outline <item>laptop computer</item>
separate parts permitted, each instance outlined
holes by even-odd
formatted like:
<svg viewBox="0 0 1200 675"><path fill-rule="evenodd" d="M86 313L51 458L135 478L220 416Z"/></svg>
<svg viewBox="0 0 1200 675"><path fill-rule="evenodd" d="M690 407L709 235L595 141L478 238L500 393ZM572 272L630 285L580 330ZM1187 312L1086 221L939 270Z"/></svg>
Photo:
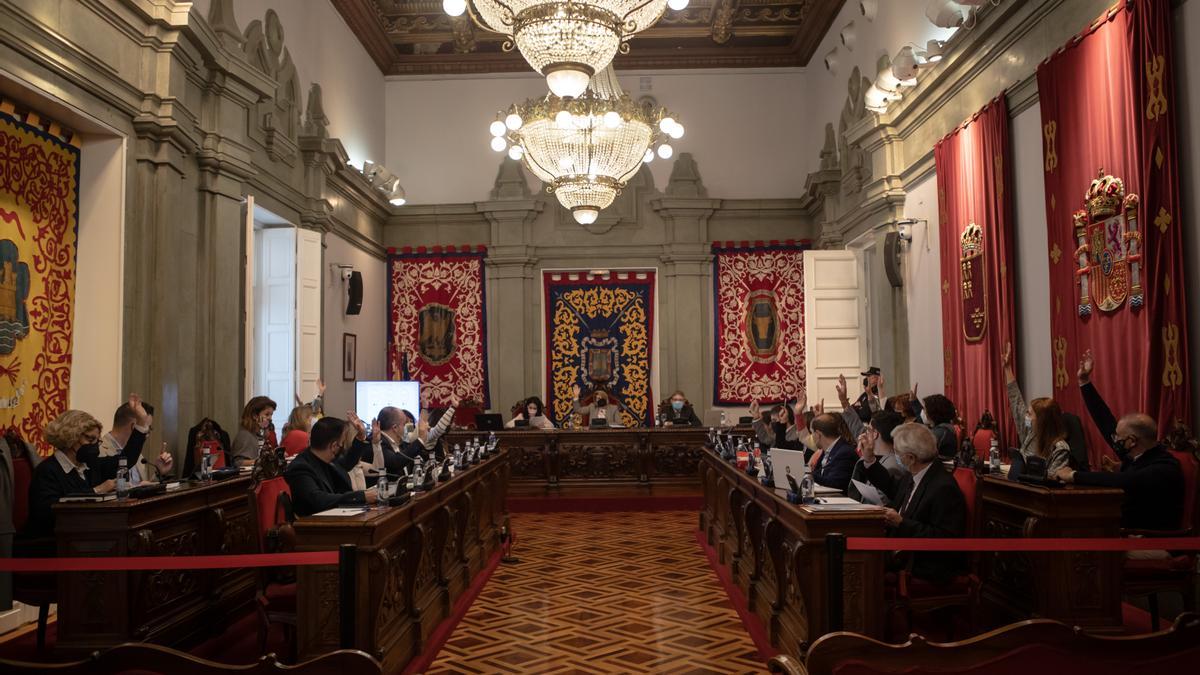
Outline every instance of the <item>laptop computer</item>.
<svg viewBox="0 0 1200 675"><path fill-rule="evenodd" d="M806 473L808 467L804 451L783 449L784 448L771 448L769 454L772 464L775 489L787 490L791 489L787 479L790 475L798 486Z"/></svg>
<svg viewBox="0 0 1200 675"><path fill-rule="evenodd" d="M476 429L480 431L498 431L503 429L503 419L501 414L475 414Z"/></svg>

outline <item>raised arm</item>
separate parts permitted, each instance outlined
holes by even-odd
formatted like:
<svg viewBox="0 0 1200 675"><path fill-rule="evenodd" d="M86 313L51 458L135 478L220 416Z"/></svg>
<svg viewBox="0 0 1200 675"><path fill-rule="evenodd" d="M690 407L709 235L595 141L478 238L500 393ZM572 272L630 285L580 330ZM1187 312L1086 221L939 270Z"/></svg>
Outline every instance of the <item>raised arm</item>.
<svg viewBox="0 0 1200 675"><path fill-rule="evenodd" d="M1077 376L1083 400L1092 420L1105 440L1121 457L1125 450L1112 442L1112 437L1116 432L1117 421L1111 410L1091 381L1095 363L1093 352L1089 349L1082 355L1078 369Z"/></svg>
<svg viewBox="0 0 1200 675"><path fill-rule="evenodd" d="M848 388L846 379L843 373L838 376L838 381L835 386L836 390L842 410L841 414L849 429L852 437L857 438L864 432L865 426L860 416L851 406L848 396Z"/></svg>
<svg viewBox="0 0 1200 675"><path fill-rule="evenodd" d="M1013 366L1011 343L1006 343L1002 356L1003 365L1006 379L1006 386L1012 417L1018 433L1019 443L1023 446L1029 431L1024 424L1028 408L1018 383Z"/></svg>

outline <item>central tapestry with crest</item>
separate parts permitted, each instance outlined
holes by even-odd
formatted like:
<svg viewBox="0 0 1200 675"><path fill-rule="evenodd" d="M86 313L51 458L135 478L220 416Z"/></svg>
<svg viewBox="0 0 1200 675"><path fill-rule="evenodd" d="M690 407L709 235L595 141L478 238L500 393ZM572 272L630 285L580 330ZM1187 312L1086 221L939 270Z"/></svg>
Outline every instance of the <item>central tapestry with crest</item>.
<svg viewBox="0 0 1200 675"><path fill-rule="evenodd" d="M655 274L653 270L613 271L605 275L593 275L586 272L543 272L546 315L546 334L547 412L556 426L562 426L572 415L575 385L581 388L586 402L597 391L605 391L620 410L622 424L629 426L651 425L652 419L650 376L651 372Z"/></svg>

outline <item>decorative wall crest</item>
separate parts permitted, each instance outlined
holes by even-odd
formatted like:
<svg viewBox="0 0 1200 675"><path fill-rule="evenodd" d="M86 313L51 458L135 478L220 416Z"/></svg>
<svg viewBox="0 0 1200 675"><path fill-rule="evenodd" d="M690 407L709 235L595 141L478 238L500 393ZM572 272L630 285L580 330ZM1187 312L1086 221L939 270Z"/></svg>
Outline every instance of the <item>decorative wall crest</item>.
<svg viewBox="0 0 1200 675"><path fill-rule="evenodd" d="M707 191L701 180L696 161L691 153L685 152L680 154L674 163L665 194L673 197L696 198L707 198Z"/></svg>
<svg viewBox="0 0 1200 675"><path fill-rule="evenodd" d="M268 9L264 20L253 20L245 29L243 50L252 65L276 81L275 96L270 100L260 102L256 107L257 124L251 124L250 135L263 145L271 158L293 164L297 149L295 141L300 129L300 106L301 96L299 78L289 52L284 45L284 31L278 16L274 10Z"/></svg>
<svg viewBox="0 0 1200 675"><path fill-rule="evenodd" d="M866 154L858 144L850 142L848 138L849 129L868 115L865 105L864 96L872 81L862 75L857 66L851 72L848 84L848 95L839 120L838 131L838 143L839 167L842 173L842 182L843 192L848 195L858 194L871 175Z"/></svg>

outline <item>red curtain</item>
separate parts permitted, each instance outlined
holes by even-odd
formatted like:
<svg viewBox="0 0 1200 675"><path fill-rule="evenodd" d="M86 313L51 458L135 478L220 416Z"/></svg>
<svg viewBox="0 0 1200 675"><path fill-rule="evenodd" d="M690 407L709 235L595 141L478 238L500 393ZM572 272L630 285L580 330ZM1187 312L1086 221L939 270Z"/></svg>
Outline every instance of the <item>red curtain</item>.
<svg viewBox="0 0 1200 675"><path fill-rule="evenodd" d="M1041 107L1050 274L1052 348L1055 396L1067 411L1084 411L1075 376L1080 353L1091 348L1098 362L1093 380L1117 415L1138 410L1156 416L1164 436L1177 419L1187 422L1190 409L1187 324L1182 245L1183 219L1179 199L1170 0L1139 0L1113 9L1040 67L1037 72ZM1141 204L1125 203L1116 209L1124 224L1087 209L1087 193L1100 172L1122 179L1126 195L1136 195ZM1085 422L1093 461L1097 461L1107 445L1092 425ZM1087 283L1089 294L1083 297L1081 281ZM1114 185L1109 196L1121 196ZM1075 212L1083 211L1079 225Z"/></svg>
<svg viewBox="0 0 1200 675"><path fill-rule="evenodd" d="M956 405L965 422L972 430L985 410L993 413L1009 446L1015 437L1000 358L1004 345L1013 343L1015 319L1014 283L1009 271L1014 270L1011 186L1011 155L1008 108L1002 94L934 147L939 200L940 253L942 274L943 341L945 352L945 393Z"/></svg>

